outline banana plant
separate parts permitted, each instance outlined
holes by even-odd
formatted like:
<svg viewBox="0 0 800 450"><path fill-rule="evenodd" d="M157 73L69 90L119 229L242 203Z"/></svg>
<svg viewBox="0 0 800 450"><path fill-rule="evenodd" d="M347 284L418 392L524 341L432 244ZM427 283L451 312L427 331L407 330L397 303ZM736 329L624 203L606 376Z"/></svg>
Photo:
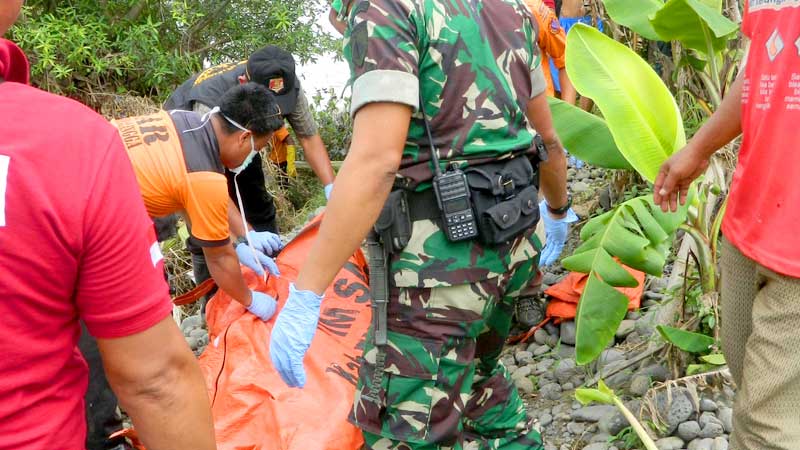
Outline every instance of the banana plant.
<svg viewBox="0 0 800 450"><path fill-rule="evenodd" d="M633 168L649 181L654 181L661 164L686 142L682 119L674 98L658 76L647 63L627 47L609 38L592 27L578 25L569 32L567 46L567 69L571 79L580 93L594 99L621 154ZM569 257L563 260L563 266L570 270L589 274L589 278L579 303L576 319L577 331L577 346L576 359L579 364L585 364L595 359L612 339L627 310L628 299L614 288L635 286L636 282L620 264L624 264L656 276L661 275L674 233L686 220L689 202L676 213L663 213L652 201L651 196L643 196L626 201L610 211L589 221L581 231L582 245Z"/></svg>
<svg viewBox="0 0 800 450"><path fill-rule="evenodd" d="M678 41L683 45L684 53L678 65L691 67L704 85L710 101L715 108L720 104L725 87L731 80L735 64L730 63L736 59L736 52L728 51L727 47L730 40L734 38L739 26L722 14L722 0L642 0L602 0L611 19L650 40L668 41Z"/></svg>

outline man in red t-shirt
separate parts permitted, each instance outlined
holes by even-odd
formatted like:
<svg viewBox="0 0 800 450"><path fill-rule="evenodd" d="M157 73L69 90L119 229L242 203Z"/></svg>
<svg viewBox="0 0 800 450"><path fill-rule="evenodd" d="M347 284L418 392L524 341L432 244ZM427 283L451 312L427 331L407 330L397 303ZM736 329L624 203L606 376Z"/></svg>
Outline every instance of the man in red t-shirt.
<svg viewBox="0 0 800 450"><path fill-rule="evenodd" d="M738 165L734 174L723 224L722 265L722 343L728 365L739 389L734 407L734 430L731 449L796 449L800 440L800 301L800 234L796 231L800 218L800 81L800 2L794 0L750 1L746 2L742 29L751 42L745 66L717 111L684 148L669 159L662 167L655 184L655 201L665 210L676 209L678 200L683 202L692 181L704 171L712 154L742 132L743 136Z"/></svg>
<svg viewBox="0 0 800 450"><path fill-rule="evenodd" d="M152 225L143 205L134 173L117 130L100 116L76 102L27 86L27 61L21 50L9 41L0 38L0 250L0 397L0 450L84 449L86 430L83 399L87 383L87 367L77 348L81 320L97 339L108 378L147 447L153 449L214 449L215 445L209 403L203 379L195 359L171 317L171 305L162 273L163 264ZM0 2L0 37L11 25L19 12L22 0Z"/></svg>

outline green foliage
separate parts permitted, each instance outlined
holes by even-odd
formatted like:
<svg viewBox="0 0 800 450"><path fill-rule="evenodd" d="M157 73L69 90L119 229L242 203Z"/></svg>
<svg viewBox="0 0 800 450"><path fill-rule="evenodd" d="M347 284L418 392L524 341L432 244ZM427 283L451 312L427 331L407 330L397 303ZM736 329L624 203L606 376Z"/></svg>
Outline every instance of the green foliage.
<svg viewBox="0 0 800 450"><path fill-rule="evenodd" d="M642 448L644 444L642 442L632 427L628 426L623 429L616 435L608 438L609 443L620 442L621 444L621 448L625 450L633 450Z"/></svg>
<svg viewBox="0 0 800 450"><path fill-rule="evenodd" d="M244 59L253 51L267 44L279 44L304 62L333 47L331 37L320 30L315 19L326 10L324 0L301 0L290 2L278 0L243 1L217 0L137 0L56 2L47 0L29 0L23 10L23 14L9 35L27 52L32 64L32 81L37 85L54 92L72 95L93 104L92 94L129 92L164 99L174 88L207 63L213 64Z"/></svg>
<svg viewBox="0 0 800 450"><path fill-rule="evenodd" d="M632 170L631 166L620 152L604 120L597 116L560 100L548 96L548 100L556 131L564 146L575 156L590 164L613 169L625 169Z"/></svg>
<svg viewBox="0 0 800 450"><path fill-rule="evenodd" d="M581 230L582 243L571 256L563 260L562 265L569 270L590 274L589 279L580 300L576 316L576 360L580 365L593 361L613 339L615 332L624 318L628 305L628 298L613 287L633 287L637 285L636 281L614 258L618 258L622 263L655 276L661 275L674 231L683 223L689 202L679 213L664 213L652 201L652 197L648 195L626 201L613 210L592 219Z"/></svg>
<svg viewBox="0 0 800 450"><path fill-rule="evenodd" d="M332 88L324 92L318 92L312 97L311 102L314 116L319 127L319 133L328 150L331 160L343 160L347 153L352 137L352 119L350 115L350 96L340 98Z"/></svg>
<svg viewBox="0 0 800 450"><path fill-rule="evenodd" d="M588 405L592 403L598 403L610 405L615 404L615 392L605 384L603 380L599 380L598 385L598 389L582 388L576 389L575 394L576 399L583 405Z"/></svg>
<svg viewBox="0 0 800 450"><path fill-rule="evenodd" d="M663 325L659 325L657 329L662 337L668 342L685 351L691 353L706 353L715 345L716 341L711 337L701 334Z"/></svg>
<svg viewBox="0 0 800 450"><path fill-rule="evenodd" d="M680 41L684 46L714 58L715 53L723 49L733 34L738 30L738 26L720 13L721 2L712 0L669 0L649 21L661 39L667 41Z"/></svg>
<svg viewBox="0 0 800 450"><path fill-rule="evenodd" d="M567 69L571 80L581 94L593 99L602 113L622 155L647 180L653 182L660 166L666 158L686 143L681 117L676 102L663 82L647 63L627 47L611 39L592 27L578 23L570 32L567 39Z"/></svg>
<svg viewBox="0 0 800 450"><path fill-rule="evenodd" d="M646 38L652 40L658 40L660 39L650 22L650 17L655 14L658 10L664 6L663 0L603 0L603 3L610 17L617 23L627 27Z"/></svg>

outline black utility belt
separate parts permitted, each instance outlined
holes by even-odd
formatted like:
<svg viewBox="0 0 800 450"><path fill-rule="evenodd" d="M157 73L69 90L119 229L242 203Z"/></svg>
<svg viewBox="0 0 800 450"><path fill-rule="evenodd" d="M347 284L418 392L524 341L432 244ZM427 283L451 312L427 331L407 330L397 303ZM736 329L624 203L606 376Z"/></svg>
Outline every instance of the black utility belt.
<svg viewBox="0 0 800 450"><path fill-rule="evenodd" d="M538 167L534 167L528 157L520 156L469 167L463 170L465 190L452 189L452 183L418 192L396 189L392 191L375 225L375 231L380 235L385 246L392 252L402 251L410 240L413 222L421 220L433 220L445 233L450 241L477 240L486 245L497 245L509 242L536 225L539 219L538 196ZM458 178L453 170L444 173L445 177ZM452 195L447 192L466 192L462 195Z"/></svg>

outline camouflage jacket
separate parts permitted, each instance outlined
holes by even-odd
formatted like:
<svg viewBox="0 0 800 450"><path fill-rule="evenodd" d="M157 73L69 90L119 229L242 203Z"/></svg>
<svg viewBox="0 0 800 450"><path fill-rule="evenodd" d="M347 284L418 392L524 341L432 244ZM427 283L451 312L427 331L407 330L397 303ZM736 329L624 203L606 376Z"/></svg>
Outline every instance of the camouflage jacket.
<svg viewBox="0 0 800 450"><path fill-rule="evenodd" d="M431 128L435 145L441 160L466 164L499 159L512 153L530 150L534 133L525 115L528 100L544 91L545 87L536 40L536 26L523 0L350 0L344 54L350 65L353 91L351 112L355 115L359 108L370 102L390 102L407 104L415 108L400 167L400 184L408 188L425 189L431 176L430 145L419 108L420 97ZM539 245L530 232L523 238L529 245L520 245L519 240L505 248L484 247L476 242L450 243L432 221L421 221L414 224L414 235L408 247L392 261L396 286L430 287L471 283L504 273L512 260L520 256L509 250L523 248L528 257L534 257Z"/></svg>
<svg viewBox="0 0 800 450"><path fill-rule="evenodd" d="M351 0L344 53L350 64L353 89L352 114L369 102L399 102L418 108L420 95L434 136L434 144L441 160L458 161L495 159L505 154L530 149L533 132L525 115L528 100L544 91L545 86L536 39L536 26L523 0ZM414 187L431 177L430 148L421 114L417 109L413 117L400 168L408 186Z"/></svg>

